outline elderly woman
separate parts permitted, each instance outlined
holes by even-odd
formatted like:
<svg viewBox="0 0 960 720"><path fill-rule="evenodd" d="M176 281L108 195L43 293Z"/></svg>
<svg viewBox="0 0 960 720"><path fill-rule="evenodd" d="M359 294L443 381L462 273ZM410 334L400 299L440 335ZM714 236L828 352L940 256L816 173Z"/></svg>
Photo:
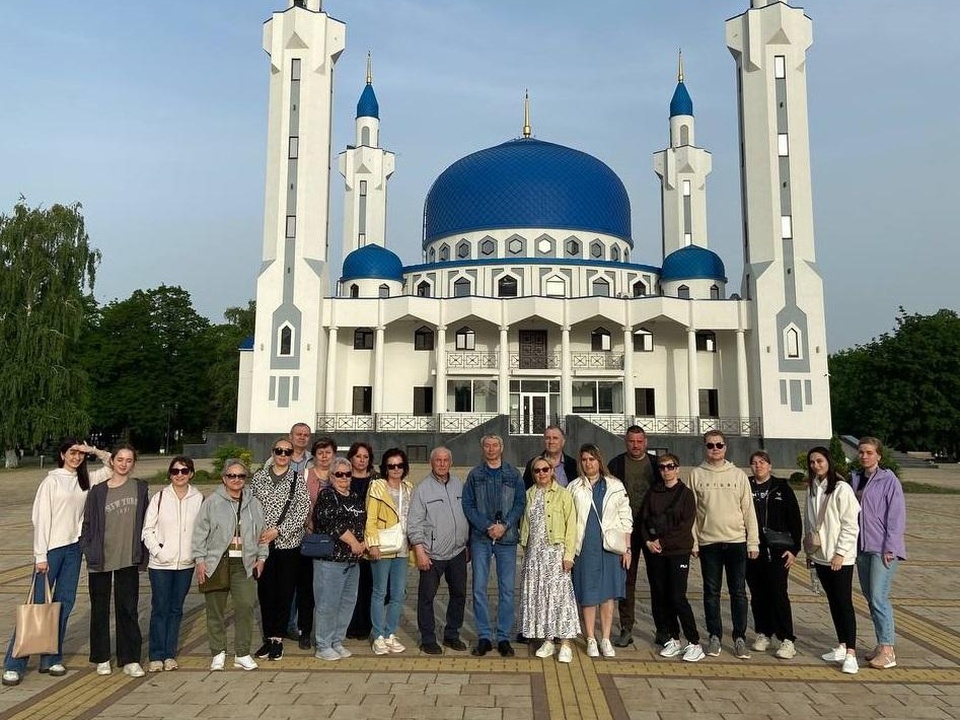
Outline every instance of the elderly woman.
<svg viewBox="0 0 960 720"><path fill-rule="evenodd" d="M222 483L203 503L195 521L192 547L200 590L205 593L206 615L210 648L213 655L210 669L217 672L224 669L227 642L225 626L225 614L228 597L232 598L234 609L234 667L252 671L259 666L251 655L254 607L256 602L256 579L260 577L269 553L269 544L261 541L264 525L262 506L251 491L243 489L250 471L240 459L232 458L226 461L222 473ZM209 581L212 586L203 587Z"/></svg>
<svg viewBox="0 0 960 720"><path fill-rule="evenodd" d="M141 666L142 636L138 616L140 566L147 563L147 553L142 541L142 531L148 503L148 487L146 481L130 478L137 459L136 451L130 445L121 444L111 454L112 475L106 482L94 486L87 495L80 541L87 562L90 605L90 661L97 664L97 675L111 674L110 609L111 590L114 597L117 660L124 673L132 677L142 677L145 673Z"/></svg>
<svg viewBox="0 0 960 720"><path fill-rule="evenodd" d="M877 640L877 646L866 657L872 668L887 669L897 666L894 650L895 634L893 606L889 599L889 592L899 561L906 559L904 534L906 518L905 501L900 481L891 470L879 466L884 451L881 441L874 437L864 437L859 440L858 455L862 469L851 474L851 483L860 506L859 552L857 558L857 569L862 593L867 600Z"/></svg>
<svg viewBox="0 0 960 720"><path fill-rule="evenodd" d="M577 515L576 559L573 568L573 584L577 601L581 607L589 657L615 657L615 651L610 638L615 601L625 596L626 571L631 562L630 536L632 531L632 515L627 494L622 482L608 473L599 448L591 443L580 447L579 459L581 475L567 487L574 499ZM598 606L600 615L601 637L598 648L595 632Z"/></svg>
<svg viewBox="0 0 960 720"><path fill-rule="evenodd" d="M519 631L527 638L544 640L535 654L542 658L552 657L555 650L554 638L560 638L559 662L572 663L572 648L570 642L579 632L579 619L571 576L577 538L577 518L572 495L557 482L552 462L540 455L531 461L530 470L534 484L527 490L525 511L520 523L520 545L524 550L520 588Z"/></svg>
<svg viewBox="0 0 960 720"><path fill-rule="evenodd" d="M371 615L371 602L373 594L373 576L370 562L365 558L360 561L359 567L360 571L357 600L352 618L347 630L347 638L361 640L369 640L373 626ZM352 467L351 490L359 495L366 505L368 491L371 483L379 476L373 468L373 447L368 443L359 441L353 443L348 450L347 457Z"/></svg>
<svg viewBox="0 0 960 720"><path fill-rule="evenodd" d="M170 484L154 495L148 506L143 528L142 538L149 554L148 570L151 587L151 606L148 672L169 671L178 669L177 652L184 602L190 587L194 571L194 561L191 546L195 519L203 501L203 494L189 483L194 475L194 461L187 456L175 456L167 467Z"/></svg>
<svg viewBox="0 0 960 720"><path fill-rule="evenodd" d="M55 677L64 676L67 671L63 663L63 642L68 620L75 603L81 565L80 536L86 498L90 488L110 477L110 453L94 448L74 438L67 438L58 447L57 468L50 471L38 487L32 509L34 566L34 603L45 603L44 576L53 588L53 601L61 603L58 650L52 654L40 656L39 671ZM13 657L13 651L16 637L12 635L5 655L2 685L14 686L20 683L26 670L29 657ZM87 460L89 454L95 454L107 465L92 472L88 471Z"/></svg>
<svg viewBox="0 0 960 720"><path fill-rule="evenodd" d="M315 630L316 658L328 661L335 661L353 655L343 644L356 601L359 575L358 560L366 550L364 535L366 512L363 501L350 487L352 471L350 461L343 457L336 457L331 461L330 484L319 493L313 512L313 527L315 532L329 535L336 540L332 557L314 560Z"/></svg>
<svg viewBox="0 0 960 720"><path fill-rule="evenodd" d="M257 658L275 661L283 657L283 637L287 629L296 587L301 545L309 508L309 500L304 477L292 468L293 445L286 436L274 441L272 449L273 462L255 473L251 482L252 495L261 503L264 523L264 529L259 540L269 545L270 550L257 585L261 614L262 644L255 654Z"/></svg>

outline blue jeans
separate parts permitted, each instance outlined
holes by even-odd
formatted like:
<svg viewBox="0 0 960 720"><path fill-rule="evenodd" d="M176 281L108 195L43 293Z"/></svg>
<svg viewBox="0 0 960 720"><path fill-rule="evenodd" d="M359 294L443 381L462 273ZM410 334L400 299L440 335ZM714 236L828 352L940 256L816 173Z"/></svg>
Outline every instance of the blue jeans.
<svg viewBox="0 0 960 720"><path fill-rule="evenodd" d="M179 570L160 570L151 568L148 573L152 591L149 645L149 661L159 661L176 658L177 654L184 601L191 587L194 570L190 568Z"/></svg>
<svg viewBox="0 0 960 720"><path fill-rule="evenodd" d="M888 566L884 566L882 553L863 553L857 556L857 569L862 593L867 601L874 626L878 644L894 646L895 642L895 629L893 607L889 599L889 592L898 564L896 557Z"/></svg>
<svg viewBox="0 0 960 720"><path fill-rule="evenodd" d="M315 605L314 618L314 626L316 649L320 651L331 648L334 644L343 643L355 606L359 581L359 567L357 563L336 562L316 559L314 563L313 581Z"/></svg>
<svg viewBox="0 0 960 720"><path fill-rule="evenodd" d="M408 561L406 555L390 559L383 559L370 562L373 580L372 597L370 611L373 638L386 637L396 633L398 627L405 595L406 578ZM388 588L390 596L389 604L384 605Z"/></svg>
<svg viewBox="0 0 960 720"><path fill-rule="evenodd" d="M514 592L517 548L515 544L505 545L487 540L471 540L470 548L472 564L473 600L478 639L492 640L488 608L487 588L492 557L496 561L498 593L498 604L496 638L497 642L509 640L514 618Z"/></svg>
<svg viewBox="0 0 960 720"><path fill-rule="evenodd" d="M59 628L59 649L56 654L40 655L40 668L45 669L57 664L62 664L63 641L69 616L75 604L81 563L81 555L78 542L50 550L47 554L48 571L46 576L53 587L53 601L61 603L61 610ZM15 671L23 675L28 663L28 657L16 658L12 656L15 637L11 637L4 661L4 669ZM42 577L37 577L34 589L34 602L41 603L45 602L45 591Z"/></svg>
<svg viewBox="0 0 960 720"><path fill-rule="evenodd" d="M748 604L745 579L747 556L747 548L745 543L713 543L699 546L699 552L703 589L703 603L708 636L722 637L722 627L720 597L723 574L726 570L728 592L730 596L731 613L733 625L733 639L745 638L748 618Z"/></svg>

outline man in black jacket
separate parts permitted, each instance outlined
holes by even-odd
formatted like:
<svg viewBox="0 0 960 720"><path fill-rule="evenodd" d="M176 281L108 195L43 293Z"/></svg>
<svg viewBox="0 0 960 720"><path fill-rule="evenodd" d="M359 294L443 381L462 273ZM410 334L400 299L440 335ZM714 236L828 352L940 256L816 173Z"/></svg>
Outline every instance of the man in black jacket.
<svg viewBox="0 0 960 720"><path fill-rule="evenodd" d="M558 484L565 487L568 483L574 480L579 474L578 464L577 460L563 452L565 444L565 433L558 425L550 425L545 429L543 438L544 448L542 456L554 466L554 473ZM534 457L527 462L523 477L525 488L529 489L534 483L532 472L532 466Z"/></svg>
<svg viewBox="0 0 960 720"><path fill-rule="evenodd" d="M621 631L613 644L618 647L625 647L633 642L632 632L635 622L635 590L638 568L637 558L642 553L646 561L648 552L640 534L640 512L642 500L651 485L663 482L655 457L647 452L647 437L644 429L634 424L628 428L625 435L625 451L611 460L608 467L611 474L623 482L627 491L634 522L634 530L631 537L632 554L635 559L628 570L626 581L626 596L618 605ZM656 629L665 627L664 623L658 621L659 607L651 606ZM669 638L665 636L661 637L658 629L656 642L663 645Z"/></svg>

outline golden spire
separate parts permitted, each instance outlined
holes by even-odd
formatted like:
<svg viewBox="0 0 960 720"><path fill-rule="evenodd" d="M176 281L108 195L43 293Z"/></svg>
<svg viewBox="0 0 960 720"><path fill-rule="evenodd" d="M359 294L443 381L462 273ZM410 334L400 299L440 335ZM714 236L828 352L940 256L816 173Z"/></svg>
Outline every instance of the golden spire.
<svg viewBox="0 0 960 720"><path fill-rule="evenodd" d="M683 63L682 48L678 49L678 82L681 83L684 81L683 67Z"/></svg>
<svg viewBox="0 0 960 720"><path fill-rule="evenodd" d="M530 113L529 96L528 90L525 90L524 113L523 137L527 138L531 137Z"/></svg>
<svg viewBox="0 0 960 720"><path fill-rule="evenodd" d="M366 81L367 85L372 84L372 66L371 53L368 49L367 58Z"/></svg>

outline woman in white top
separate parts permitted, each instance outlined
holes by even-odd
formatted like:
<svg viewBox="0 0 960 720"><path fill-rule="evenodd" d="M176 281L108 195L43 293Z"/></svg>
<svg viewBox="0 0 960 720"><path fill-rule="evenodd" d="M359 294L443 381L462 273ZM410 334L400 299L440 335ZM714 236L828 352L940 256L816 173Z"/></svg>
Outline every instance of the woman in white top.
<svg viewBox="0 0 960 720"><path fill-rule="evenodd" d="M107 479L111 473L109 465L110 453L90 446L74 438L68 438L61 443L58 453L57 468L51 471L39 485L33 506L35 580L34 585L34 601L40 603L45 601L43 574L54 588L53 600L61 603L58 652L41 656L39 671L55 677L63 676L66 672L62 659L63 641L69 616L75 603L81 563L79 540L87 491L90 487ZM27 667L29 657L16 658L12 655L14 640L11 636L4 663L2 685L16 685L20 683ZM107 465L91 473L87 467L87 457L92 453Z"/></svg>
<svg viewBox="0 0 960 720"><path fill-rule="evenodd" d="M192 582L194 563L191 544L194 522L203 500L203 494L190 484L195 472L193 459L185 456L175 456L167 467L170 484L155 494L148 505L142 535L143 541L149 553L148 569L151 588L151 606L148 672L177 670L177 650L184 603Z"/></svg>

